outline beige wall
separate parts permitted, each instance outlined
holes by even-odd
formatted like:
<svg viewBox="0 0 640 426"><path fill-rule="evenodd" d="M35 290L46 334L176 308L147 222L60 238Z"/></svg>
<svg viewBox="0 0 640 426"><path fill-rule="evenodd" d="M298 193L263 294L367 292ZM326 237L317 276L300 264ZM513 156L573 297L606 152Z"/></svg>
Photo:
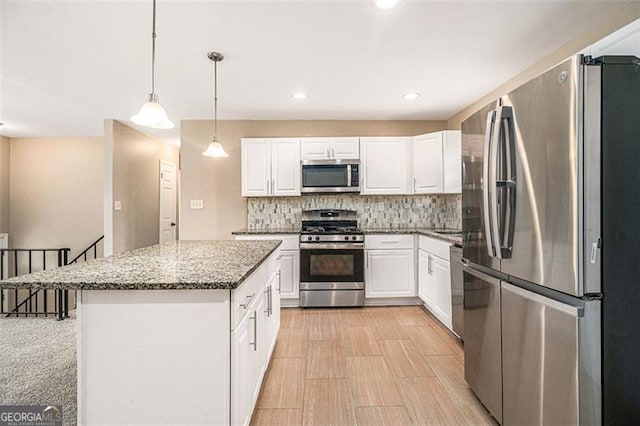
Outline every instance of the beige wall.
<svg viewBox="0 0 640 426"><path fill-rule="evenodd" d="M212 120L182 120L181 125L181 160L182 164L181 177L181 239L227 239L232 237L231 232L247 226L247 201L241 195L241 170L240 141L242 137L346 136L383 136L387 135L408 136L446 129L446 122L442 121L244 121L219 121L219 137L230 157L222 159L201 156L212 135L213 129ZM204 210L191 210L188 205L192 199L204 200Z"/></svg>
<svg viewBox="0 0 640 426"><path fill-rule="evenodd" d="M103 202L102 187L103 183L102 138L21 138L10 140L10 180L11 184L10 197L10 243L11 247L30 248L47 248L70 247L72 258L103 234Z"/></svg>
<svg viewBox="0 0 640 426"><path fill-rule="evenodd" d="M580 52L599 40L628 24L640 18L640 1L636 0L625 5L621 1L621 9L617 12L608 17L593 17L594 25L591 29L540 60L530 67L453 116L448 119L448 129L460 129L462 121L481 108L550 68L571 56Z"/></svg>
<svg viewBox="0 0 640 426"><path fill-rule="evenodd" d="M7 137L0 136L0 233L8 233L10 224L9 219L9 205L10 183L10 141Z"/></svg>
<svg viewBox="0 0 640 426"><path fill-rule="evenodd" d="M178 148L146 135L115 120L106 120L105 127L105 254L116 253L159 243L159 161L163 160L173 163L178 167L179 159L179 152ZM121 201L122 208L118 211L113 210L114 201Z"/></svg>

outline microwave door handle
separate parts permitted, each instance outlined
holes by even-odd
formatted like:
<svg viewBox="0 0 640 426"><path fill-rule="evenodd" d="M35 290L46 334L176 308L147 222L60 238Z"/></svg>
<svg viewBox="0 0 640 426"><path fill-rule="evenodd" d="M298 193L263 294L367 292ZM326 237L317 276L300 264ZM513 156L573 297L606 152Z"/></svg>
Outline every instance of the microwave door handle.
<svg viewBox="0 0 640 426"><path fill-rule="evenodd" d="M347 172L346 170L347 176L347 187L351 187L352 185L352 167L350 164L346 166Z"/></svg>
<svg viewBox="0 0 640 426"><path fill-rule="evenodd" d="M488 256L495 257L496 253L493 243L492 229L491 225L490 194L489 176L491 159L491 146L493 138L493 125L495 121L496 112L494 109L488 113L486 122L484 148L482 189L483 197L483 215Z"/></svg>

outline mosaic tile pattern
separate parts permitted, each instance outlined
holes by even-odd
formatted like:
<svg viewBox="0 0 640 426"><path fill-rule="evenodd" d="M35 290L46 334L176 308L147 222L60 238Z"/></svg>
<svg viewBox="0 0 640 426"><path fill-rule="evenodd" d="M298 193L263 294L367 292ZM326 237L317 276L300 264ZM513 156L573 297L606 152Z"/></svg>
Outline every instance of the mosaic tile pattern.
<svg viewBox="0 0 640 426"><path fill-rule="evenodd" d="M363 228L418 227L454 228L458 230L461 226L461 195L457 194L417 195L395 196L369 196L340 194L342 195L308 195L297 197L248 198L248 229L283 228L294 228L300 226L302 210L315 209L345 209L356 210L358 214L359 226Z"/></svg>

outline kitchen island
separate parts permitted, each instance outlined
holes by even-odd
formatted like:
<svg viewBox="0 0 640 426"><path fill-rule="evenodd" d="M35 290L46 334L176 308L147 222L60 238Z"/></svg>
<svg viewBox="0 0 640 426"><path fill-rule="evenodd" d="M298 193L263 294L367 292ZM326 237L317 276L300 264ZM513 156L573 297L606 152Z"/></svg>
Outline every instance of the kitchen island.
<svg viewBox="0 0 640 426"><path fill-rule="evenodd" d="M84 263L17 277L0 283L1 288L79 289L77 312L78 424L248 424L273 348L279 327L279 241L180 241L140 249Z"/></svg>

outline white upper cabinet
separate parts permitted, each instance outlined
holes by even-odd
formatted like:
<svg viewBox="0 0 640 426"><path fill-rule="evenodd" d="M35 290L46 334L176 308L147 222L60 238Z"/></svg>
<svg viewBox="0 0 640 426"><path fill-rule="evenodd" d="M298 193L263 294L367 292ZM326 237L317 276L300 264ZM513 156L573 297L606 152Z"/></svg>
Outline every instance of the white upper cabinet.
<svg viewBox="0 0 640 426"><path fill-rule="evenodd" d="M413 181L413 193L419 194L432 193L461 193L461 131L443 131L416 136L412 140L413 153L412 157Z"/></svg>
<svg viewBox="0 0 640 426"><path fill-rule="evenodd" d="M257 138L243 138L241 155L242 195L246 197L269 196L293 196L300 195L300 141L296 138L279 138L275 139Z"/></svg>
<svg viewBox="0 0 640 426"><path fill-rule="evenodd" d="M345 159L359 159L359 137L314 137L312 138L301 138L301 160L307 160Z"/></svg>
<svg viewBox="0 0 640 426"><path fill-rule="evenodd" d="M361 176L363 176L361 184L361 193L366 195L371 194L406 194L411 193L409 183L411 175L410 158L411 138L403 137L368 137L360 139Z"/></svg>

